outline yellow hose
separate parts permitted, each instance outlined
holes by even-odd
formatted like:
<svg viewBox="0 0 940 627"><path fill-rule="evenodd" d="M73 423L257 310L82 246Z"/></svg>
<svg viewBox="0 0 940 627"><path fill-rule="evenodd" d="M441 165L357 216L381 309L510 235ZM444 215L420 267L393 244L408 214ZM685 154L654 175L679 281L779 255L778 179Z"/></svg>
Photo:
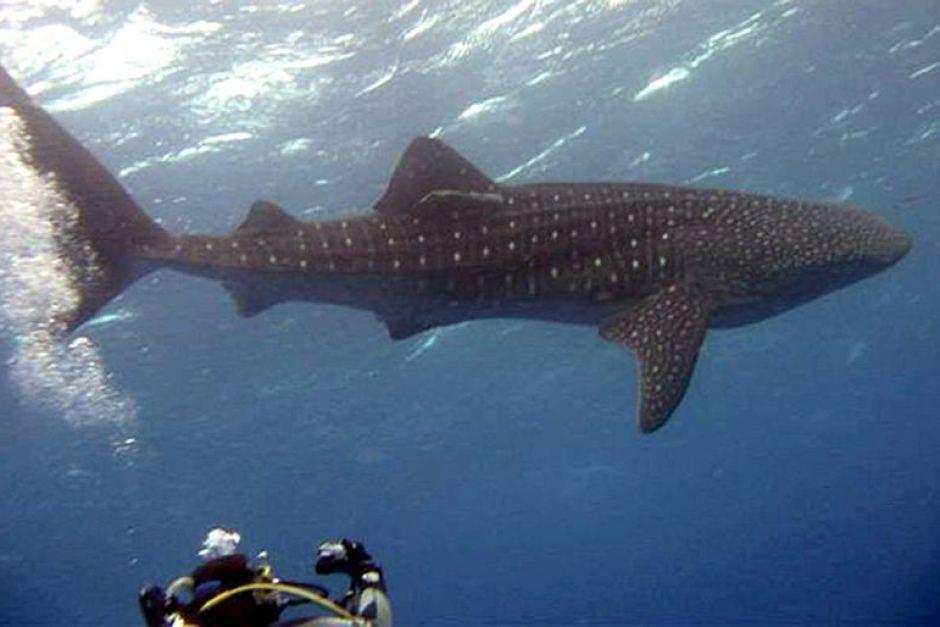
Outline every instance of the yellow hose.
<svg viewBox="0 0 940 627"><path fill-rule="evenodd" d="M328 599L304 588L280 583L252 583L243 585L221 593L212 598L200 608L199 613L205 612L237 594L249 591L262 590L280 592L306 599L332 612L338 616L350 620L355 620L355 616Z"/></svg>

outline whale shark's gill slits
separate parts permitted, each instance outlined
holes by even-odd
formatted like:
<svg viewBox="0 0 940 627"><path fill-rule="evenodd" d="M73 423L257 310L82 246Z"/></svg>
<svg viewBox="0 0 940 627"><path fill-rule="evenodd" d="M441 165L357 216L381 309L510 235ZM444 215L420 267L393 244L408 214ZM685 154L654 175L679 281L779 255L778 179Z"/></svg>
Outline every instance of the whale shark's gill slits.
<svg viewBox="0 0 940 627"><path fill-rule="evenodd" d="M601 337L631 347L637 355L641 372L640 385L639 424L641 431L648 433L656 430L662 426L685 394L707 327L712 308L712 297L684 284L673 284L646 298L636 307L616 315L603 324L600 329Z"/></svg>

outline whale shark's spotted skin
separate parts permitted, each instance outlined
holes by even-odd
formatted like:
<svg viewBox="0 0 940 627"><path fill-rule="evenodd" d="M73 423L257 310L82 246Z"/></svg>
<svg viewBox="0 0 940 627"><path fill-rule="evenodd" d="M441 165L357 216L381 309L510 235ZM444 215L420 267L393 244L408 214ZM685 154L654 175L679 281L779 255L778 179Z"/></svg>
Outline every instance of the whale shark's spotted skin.
<svg viewBox="0 0 940 627"><path fill-rule="evenodd" d="M659 206L670 192L610 184L578 195L597 198L593 204L573 205L571 199L535 186L485 195L431 192L419 206L419 214L372 215L314 224L296 223L270 204L257 204L252 212L255 219L267 214L269 226L259 226L254 219L226 238L182 237L174 241L171 249L140 251L142 255L172 259L179 262L297 273L386 274L425 276L453 275L453 291L465 296L496 297L532 297L548 294L587 293L599 298L613 298L682 274L683 252L677 244L681 234L675 225L694 220L693 209L674 210L673 217L660 221ZM641 204L629 200L634 194L641 199Z"/></svg>
<svg viewBox="0 0 940 627"><path fill-rule="evenodd" d="M301 222L268 201L255 203L243 225L227 236L171 236L154 224L95 160L0 71L0 107L29 131L18 140L27 161L50 173L79 209L79 218L61 226L62 254L75 262L92 251L98 269L81 277L83 301L69 312L67 328L74 328L142 273L163 265L223 280L243 314L252 315L286 299L329 302L371 310L384 320L393 338L403 338L435 326L476 318L517 316L598 325L602 337L634 349L641 365L639 423L645 433L662 426L683 397L708 326L738 324L766 317L873 273L899 260L910 247L910 239L877 217L849 207L774 198L740 192L637 183L546 183L512 186L497 184L440 140L418 137L405 151L385 193L368 214L318 222Z"/></svg>

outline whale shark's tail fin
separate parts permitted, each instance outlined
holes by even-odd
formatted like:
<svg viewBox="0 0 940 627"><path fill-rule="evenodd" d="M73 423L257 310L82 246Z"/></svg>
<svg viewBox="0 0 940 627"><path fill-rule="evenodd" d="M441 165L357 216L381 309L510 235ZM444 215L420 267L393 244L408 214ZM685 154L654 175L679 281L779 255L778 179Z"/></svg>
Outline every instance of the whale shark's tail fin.
<svg viewBox="0 0 940 627"><path fill-rule="evenodd" d="M4 68L0 65L0 106L29 105L30 99L26 93L12 78Z"/></svg>
<svg viewBox="0 0 940 627"><path fill-rule="evenodd" d="M25 91L0 66L0 227L17 238L3 244L6 252L20 267L58 268L63 288L56 303L49 303L48 320L60 333L69 333L146 271L132 267L131 260L140 252L152 247L166 246L172 237L146 215L115 178L80 144L45 111L32 103Z"/></svg>

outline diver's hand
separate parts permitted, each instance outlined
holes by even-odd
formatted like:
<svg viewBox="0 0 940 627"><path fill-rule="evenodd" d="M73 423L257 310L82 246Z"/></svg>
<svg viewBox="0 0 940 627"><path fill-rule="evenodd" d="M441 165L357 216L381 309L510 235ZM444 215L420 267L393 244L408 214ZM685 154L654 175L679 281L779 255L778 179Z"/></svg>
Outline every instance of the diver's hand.
<svg viewBox="0 0 940 627"><path fill-rule="evenodd" d="M326 541L320 544L317 551L316 572L322 575L337 573L342 573L353 575L360 571L363 566L372 562L372 557L361 543L346 538L336 541Z"/></svg>

